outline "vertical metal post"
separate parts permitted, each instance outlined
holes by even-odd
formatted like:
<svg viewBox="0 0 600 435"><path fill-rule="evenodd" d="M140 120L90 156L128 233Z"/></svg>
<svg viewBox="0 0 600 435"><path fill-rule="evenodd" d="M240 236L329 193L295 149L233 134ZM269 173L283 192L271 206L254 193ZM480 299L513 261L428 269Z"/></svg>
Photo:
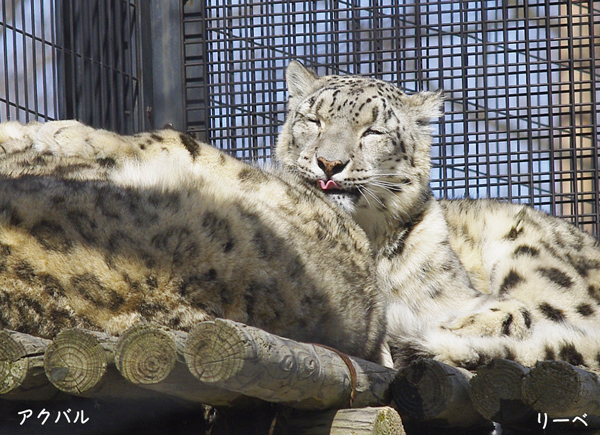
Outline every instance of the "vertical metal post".
<svg viewBox="0 0 600 435"><path fill-rule="evenodd" d="M183 0L151 0L147 2L139 2L146 10L142 11L149 19L150 25L143 25L142 48L145 61L143 75L147 120L149 129L155 129L170 125L175 129L182 131L186 130L184 111L183 49L182 25L183 17Z"/></svg>
<svg viewBox="0 0 600 435"><path fill-rule="evenodd" d="M208 29L212 24L206 8L210 8L205 1L184 0L182 27L183 33L183 58L185 123L187 132L204 141L209 141L212 124L211 114L214 102L208 100L210 82L209 77L210 62L209 49L207 41Z"/></svg>

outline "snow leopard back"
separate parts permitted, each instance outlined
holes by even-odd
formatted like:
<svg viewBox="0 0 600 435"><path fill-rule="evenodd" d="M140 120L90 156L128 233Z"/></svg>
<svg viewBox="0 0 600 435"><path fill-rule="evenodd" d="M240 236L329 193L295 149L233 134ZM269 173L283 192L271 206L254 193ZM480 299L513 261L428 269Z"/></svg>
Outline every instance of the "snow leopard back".
<svg viewBox="0 0 600 435"><path fill-rule="evenodd" d="M370 246L362 230L305 181L280 170L267 171L244 163L172 129L127 137L91 128L74 121L23 125L13 122L0 125L0 286L0 326L49 338L65 327L82 327L118 334L136 322L147 321L186 331L200 321L222 317L257 326L270 332L298 340L326 344L348 353L378 362L386 318L375 284Z"/></svg>

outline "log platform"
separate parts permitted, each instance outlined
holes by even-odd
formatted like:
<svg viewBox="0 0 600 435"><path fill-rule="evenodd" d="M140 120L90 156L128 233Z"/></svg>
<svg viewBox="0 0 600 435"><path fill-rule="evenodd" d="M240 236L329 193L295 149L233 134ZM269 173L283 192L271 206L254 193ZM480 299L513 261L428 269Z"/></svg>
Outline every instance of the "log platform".
<svg viewBox="0 0 600 435"><path fill-rule="evenodd" d="M8 402L46 407L76 397L132 403L176 404L177 408L202 409L206 405L229 410L227 416L240 412L251 417L264 411L274 419L261 422L265 434L404 434L403 420L418 433L431 428L488 429L493 420L506 428L539 430L542 416L548 424L568 423L571 428L600 428L600 379L597 373L557 361L544 361L529 369L509 360L496 360L474 373L430 360L416 361L398 372L317 344L302 343L270 334L262 330L228 320L218 320L198 324L189 334L148 324L136 325L117 337L81 329L65 329L51 341L8 330L0 331L0 415ZM237 429L246 430L241 419ZM4 430L0 417L0 434Z"/></svg>
<svg viewBox="0 0 600 435"><path fill-rule="evenodd" d="M24 404L35 399L49 405L73 396L139 404L181 401L199 406L207 405L259 412L268 408L270 402L288 409L296 408L289 421L281 419L271 428L285 433L310 434L343 434L351 430L358 435L375 434L405 434L401 419L396 410L386 406L391 400L389 387L396 371L347 355L321 345L301 343L275 336L264 331L227 320L218 320L211 322L202 322L189 334L147 324L139 324L127 330L119 337L82 329L64 329L51 341L11 331L0 331L0 406L8 400ZM123 409L131 410L131 406L123 405ZM0 434L4 428L0 420ZM355 409L342 409L352 405Z"/></svg>
<svg viewBox="0 0 600 435"><path fill-rule="evenodd" d="M600 428L600 381L597 372L585 370L562 361L540 361L532 369L524 367L513 361L503 360L496 360L485 366L479 368L476 375L471 381L471 397L475 407L483 416L500 424L504 427L525 430L534 430L547 427L554 430L565 430Z"/></svg>

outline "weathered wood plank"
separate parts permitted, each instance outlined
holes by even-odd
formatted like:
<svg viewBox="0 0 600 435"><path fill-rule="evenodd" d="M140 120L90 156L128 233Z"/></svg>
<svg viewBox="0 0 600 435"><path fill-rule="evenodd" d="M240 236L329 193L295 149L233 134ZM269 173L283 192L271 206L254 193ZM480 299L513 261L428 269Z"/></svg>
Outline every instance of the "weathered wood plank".
<svg viewBox="0 0 600 435"><path fill-rule="evenodd" d="M400 369L391 386L392 395L402 417L407 417L439 427L466 427L487 426L491 423L483 418L475 409L469 396L470 387L469 382L473 374L466 370L454 367L432 360L421 360L412 362L408 367Z"/></svg>
<svg viewBox="0 0 600 435"><path fill-rule="evenodd" d="M280 403L297 408L322 409L348 407L352 401L353 407L377 406L384 405L390 402L389 386L395 374L394 370L357 358L340 356L336 351L317 345L300 343L270 334L262 330L228 320L217 319L213 322L203 322L190 332L185 349L185 358L191 373L203 383L241 393L271 402Z"/></svg>
<svg viewBox="0 0 600 435"><path fill-rule="evenodd" d="M493 360L492 362L477 369L476 375L470 381L471 387L470 396L476 410L484 417L508 427L528 429L537 424L537 412L525 402L522 392L522 383L530 369L510 360Z"/></svg>
<svg viewBox="0 0 600 435"><path fill-rule="evenodd" d="M346 435L350 434L357 435L406 435L400 415L392 407L367 407L356 409L348 409L314 412L296 412L285 426L287 435Z"/></svg>

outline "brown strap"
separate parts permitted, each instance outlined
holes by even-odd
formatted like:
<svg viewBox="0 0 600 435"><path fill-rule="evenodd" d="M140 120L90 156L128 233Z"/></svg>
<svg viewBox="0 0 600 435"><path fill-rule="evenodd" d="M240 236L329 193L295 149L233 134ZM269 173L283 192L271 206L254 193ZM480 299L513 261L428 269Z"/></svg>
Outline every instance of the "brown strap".
<svg viewBox="0 0 600 435"><path fill-rule="evenodd" d="M354 400L355 400L357 384L357 373L352 361L348 355L332 347L326 345L313 343L313 345L319 346L326 349L330 350L336 353L344 362L347 366L350 372L351 390L349 402L349 407L352 408Z"/></svg>

